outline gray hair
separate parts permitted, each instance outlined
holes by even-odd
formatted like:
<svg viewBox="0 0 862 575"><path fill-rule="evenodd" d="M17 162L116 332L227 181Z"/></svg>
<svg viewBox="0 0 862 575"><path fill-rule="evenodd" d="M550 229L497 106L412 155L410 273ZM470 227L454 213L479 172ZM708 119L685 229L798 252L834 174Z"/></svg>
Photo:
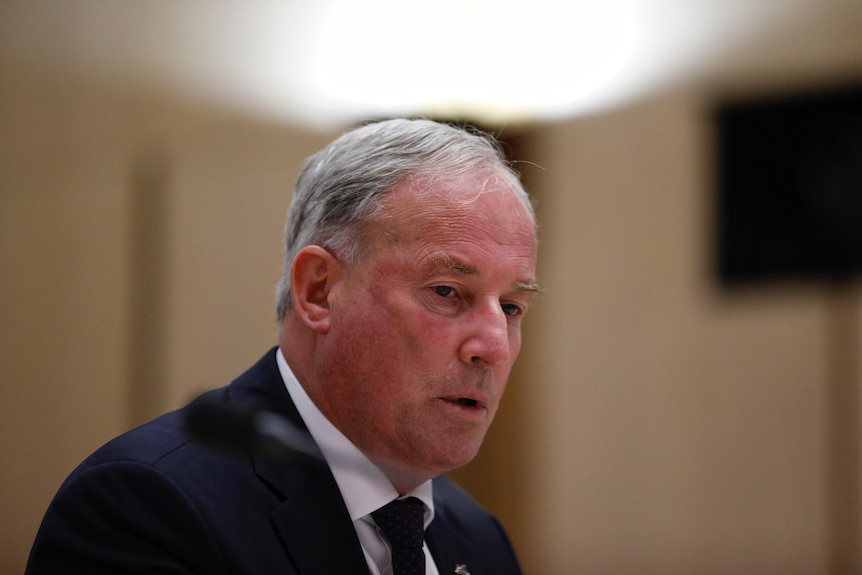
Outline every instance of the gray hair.
<svg viewBox="0 0 862 575"><path fill-rule="evenodd" d="M321 245L346 261L354 263L360 260L368 247L363 234L379 212L384 195L403 182L413 178L436 180L449 179L482 170L501 177L524 203L535 223L535 216L530 199L520 182L519 176L507 162L497 141L491 136L477 130L461 128L428 120L393 119L365 125L347 132L305 161L296 182L293 198L288 210L285 231L285 257L282 274L276 290L276 316L280 324L291 307L290 268L297 253L307 245Z"/></svg>

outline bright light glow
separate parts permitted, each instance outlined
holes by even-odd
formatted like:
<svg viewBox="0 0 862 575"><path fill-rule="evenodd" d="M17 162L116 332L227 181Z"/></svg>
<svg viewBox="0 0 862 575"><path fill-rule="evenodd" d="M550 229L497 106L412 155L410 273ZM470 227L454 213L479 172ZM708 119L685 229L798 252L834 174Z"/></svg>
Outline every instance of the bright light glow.
<svg viewBox="0 0 862 575"><path fill-rule="evenodd" d="M535 118L570 110L576 102L597 101L631 58L635 37L634 14L629 0L573 0L563 3L552 0L535 0L527 5L517 0L439 0L432 4L393 0L360 1L340 0L333 5L317 48L313 81L323 99L361 115L390 115L394 113L422 113L467 117L491 122Z"/></svg>
<svg viewBox="0 0 862 575"><path fill-rule="evenodd" d="M60 70L63 75L175 96L318 129L339 129L363 119L397 115L424 115L471 120L492 125L529 120L552 120L590 112L631 100L654 88L701 72L718 53L755 36L768 23L776 24L782 17L802 22L815 0L430 0L148 0L139 3L102 0L0 2L0 64Z"/></svg>

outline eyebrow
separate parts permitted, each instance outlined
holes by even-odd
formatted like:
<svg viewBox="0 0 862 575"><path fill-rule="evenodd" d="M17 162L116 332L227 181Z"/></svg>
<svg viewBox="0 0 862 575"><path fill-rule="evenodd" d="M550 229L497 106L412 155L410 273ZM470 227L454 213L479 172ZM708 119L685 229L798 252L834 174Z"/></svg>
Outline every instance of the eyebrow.
<svg viewBox="0 0 862 575"><path fill-rule="evenodd" d="M541 285L536 282L520 282L516 285L519 290L533 293L537 294L541 293L545 290Z"/></svg>
<svg viewBox="0 0 862 575"><path fill-rule="evenodd" d="M476 267L448 257L441 258L431 258L431 264L441 266L456 273L469 276L478 275L479 271ZM545 290L536 282L532 281L530 282L518 282L516 285L517 290L537 294Z"/></svg>
<svg viewBox="0 0 862 575"><path fill-rule="evenodd" d="M478 269L474 266L455 260L449 257L445 257L443 258L432 258L432 263L444 267L449 270L463 275L478 275Z"/></svg>

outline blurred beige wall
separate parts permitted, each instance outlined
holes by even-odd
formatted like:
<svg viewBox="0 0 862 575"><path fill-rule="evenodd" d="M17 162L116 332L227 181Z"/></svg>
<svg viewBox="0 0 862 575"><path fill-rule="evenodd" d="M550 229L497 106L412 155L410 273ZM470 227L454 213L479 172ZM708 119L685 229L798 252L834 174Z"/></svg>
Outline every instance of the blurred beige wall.
<svg viewBox="0 0 862 575"><path fill-rule="evenodd" d="M21 573L40 518L63 479L81 459L115 434L186 401L200 390L226 384L275 343L273 295L281 264L281 229L299 163L331 138L173 102L72 83L54 75L16 73L0 83L0 373L4 394L0 415L0 573Z"/></svg>
<svg viewBox="0 0 862 575"><path fill-rule="evenodd" d="M525 346L501 413L504 425L495 428L477 463L458 473L510 526L525 565L531 573L650 574L815 574L860 572L859 437L862 292L859 285L781 284L727 292L721 288L713 272L716 174L712 112L720 100L862 81L862 12L849 4L778 36L760 39L702 77L617 110L534 129L516 139L520 155L542 167L524 167L526 181L537 197L541 228L540 279L548 289L528 316ZM856 391L836 399L831 396L837 384ZM856 428L842 436L846 424Z"/></svg>
<svg viewBox="0 0 862 575"><path fill-rule="evenodd" d="M862 301L854 285L840 293L818 285L754 289L734 294L721 293L710 274L714 165L709 110L716 97L861 76L862 16L848 8L779 38L767 38L703 80L597 116L529 129L512 139L518 156L543 166L525 169L525 179L537 198L541 228L540 279L547 289L527 319L525 347L498 420L478 461L454 475L504 519L528 572L612 574L830 574L833 515L830 488L829 391L834 333L859 331ZM21 573L39 521L59 483L83 457L112 436L157 413L177 406L203 388L225 384L273 344L272 295L280 266L283 217L299 162L331 138L173 101L73 83L61 75L15 70L0 81L0 373L5 399L0 406L0 573Z"/></svg>

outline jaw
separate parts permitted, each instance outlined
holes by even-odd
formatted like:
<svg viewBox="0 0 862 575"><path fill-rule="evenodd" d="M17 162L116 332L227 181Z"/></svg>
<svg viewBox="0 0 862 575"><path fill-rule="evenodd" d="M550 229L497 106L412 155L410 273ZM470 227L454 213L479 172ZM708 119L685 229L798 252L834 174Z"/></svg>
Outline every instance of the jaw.
<svg viewBox="0 0 862 575"><path fill-rule="evenodd" d="M466 425L462 422L448 425L433 431L428 430L424 433L418 432L400 442L394 451L383 456L368 454L369 458L387 477L401 494L406 493L428 480L461 467L471 462L477 455L490 423L483 418L483 422Z"/></svg>

